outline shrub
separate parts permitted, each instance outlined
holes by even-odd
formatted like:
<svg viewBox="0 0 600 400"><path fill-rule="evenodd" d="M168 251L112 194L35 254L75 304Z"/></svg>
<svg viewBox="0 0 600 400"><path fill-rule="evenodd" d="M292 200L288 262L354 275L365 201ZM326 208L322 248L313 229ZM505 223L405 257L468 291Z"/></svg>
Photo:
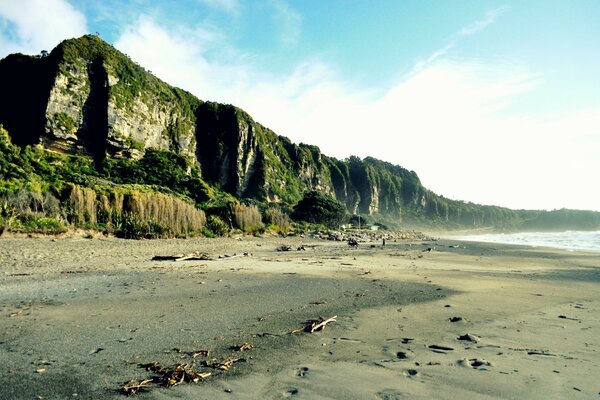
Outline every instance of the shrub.
<svg viewBox="0 0 600 400"><path fill-rule="evenodd" d="M342 223L347 217L347 211L343 204L329 196L323 193L316 191L309 191L304 196L294 207L291 218L312 223L323 224L329 227L336 227Z"/></svg>
<svg viewBox="0 0 600 400"><path fill-rule="evenodd" d="M217 236L222 236L226 235L229 231L229 227L219 216L215 215L210 215L207 219L206 226L209 231L213 234Z"/></svg>
<svg viewBox="0 0 600 400"><path fill-rule="evenodd" d="M264 219L265 223L271 226L275 230L279 231L283 233L288 233L291 227L290 219L288 215L279 208L271 207L266 209L264 213Z"/></svg>
<svg viewBox="0 0 600 400"><path fill-rule="evenodd" d="M262 218L260 211L256 205L246 205L239 203L232 203L231 206L231 212L235 226L240 229L246 232L253 232L263 227Z"/></svg>

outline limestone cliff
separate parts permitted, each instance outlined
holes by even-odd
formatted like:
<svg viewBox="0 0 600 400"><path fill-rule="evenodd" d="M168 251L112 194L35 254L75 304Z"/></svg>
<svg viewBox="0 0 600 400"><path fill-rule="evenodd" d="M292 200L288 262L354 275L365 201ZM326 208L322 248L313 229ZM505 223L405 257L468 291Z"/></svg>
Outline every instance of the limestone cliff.
<svg viewBox="0 0 600 400"><path fill-rule="evenodd" d="M234 106L202 101L185 91L166 84L98 37L87 35L80 38L64 41L47 55L39 56L11 55L0 61L0 122L10 133L12 142L20 146L39 145L56 152L84 154L93 158L99 171L110 160L140 160L149 149L168 151L186 159L185 165L204 181L237 197L292 205L299 201L305 191L315 189L333 196L344 204L351 213L385 216L388 220L417 222L424 224L440 222L461 227L511 225L516 218L513 211L497 207L487 207L446 199L425 189L416 174L401 167L371 158L360 159L356 157L340 160L323 155L316 146L294 143L256 122L244 111Z"/></svg>
<svg viewBox="0 0 600 400"><path fill-rule="evenodd" d="M187 92L171 87L150 74L112 47L97 37L88 35L78 39L64 41L47 56L37 57L18 55L7 57L0 65L0 80L10 95L18 98L16 102L4 97L0 119L14 137L14 142L20 144L40 144L52 150L63 152L83 152L91 155L100 161L107 156L122 156L138 158L143 154L144 149L150 147L173 151L193 157L195 153L195 109L201 102Z"/></svg>

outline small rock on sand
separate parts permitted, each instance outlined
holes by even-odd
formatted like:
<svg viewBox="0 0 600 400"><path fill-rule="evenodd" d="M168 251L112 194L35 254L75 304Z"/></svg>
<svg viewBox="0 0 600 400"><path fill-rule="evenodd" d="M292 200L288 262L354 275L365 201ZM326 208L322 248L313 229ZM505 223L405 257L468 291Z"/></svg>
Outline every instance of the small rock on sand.
<svg viewBox="0 0 600 400"><path fill-rule="evenodd" d="M480 338L474 335L468 333L458 337L457 340L473 342L474 343L478 343L480 340Z"/></svg>

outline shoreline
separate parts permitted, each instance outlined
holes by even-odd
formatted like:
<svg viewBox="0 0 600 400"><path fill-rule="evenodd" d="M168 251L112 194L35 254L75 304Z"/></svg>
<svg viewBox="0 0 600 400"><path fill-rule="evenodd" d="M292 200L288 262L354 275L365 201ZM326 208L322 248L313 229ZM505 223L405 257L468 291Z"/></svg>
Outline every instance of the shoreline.
<svg viewBox="0 0 600 400"><path fill-rule="evenodd" d="M137 364L160 362L163 366L193 362L196 367L214 373L204 382L150 390L135 396L142 399L199 398L335 398L450 398L478 396L482 398L553 398L597 396L599 390L592 373L600 366L596 331L600 328L600 264L594 254L458 241L446 238L434 241L389 241L384 249L380 243L362 243L354 250L344 243L296 237L282 238L242 238L218 239L168 239L141 241L114 239L0 239L0 256L3 268L0 272L0 354L6 362L0 384L0 397L15 398L91 398L125 398L118 390L125 382L153 375ZM290 334L311 319L338 317L321 332ZM212 259L188 261L151 261L154 255L188 254L200 250ZM243 359L226 372L200 366L201 362L233 356ZM230 347L249 342L254 348L238 353ZM210 348L212 356L193 358L192 352ZM292 251L275 251L280 244L290 245ZM456 339L468 334L476 338L474 342Z"/></svg>

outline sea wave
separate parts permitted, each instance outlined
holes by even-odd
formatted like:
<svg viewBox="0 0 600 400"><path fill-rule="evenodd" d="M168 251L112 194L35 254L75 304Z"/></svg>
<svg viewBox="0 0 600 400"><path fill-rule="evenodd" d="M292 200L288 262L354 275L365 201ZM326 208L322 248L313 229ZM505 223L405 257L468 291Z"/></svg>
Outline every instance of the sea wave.
<svg viewBox="0 0 600 400"><path fill-rule="evenodd" d="M496 234L468 235L454 238L458 240L523 245L538 247L549 247L562 249L600 252L600 231L567 231L565 232L525 232L505 234Z"/></svg>

